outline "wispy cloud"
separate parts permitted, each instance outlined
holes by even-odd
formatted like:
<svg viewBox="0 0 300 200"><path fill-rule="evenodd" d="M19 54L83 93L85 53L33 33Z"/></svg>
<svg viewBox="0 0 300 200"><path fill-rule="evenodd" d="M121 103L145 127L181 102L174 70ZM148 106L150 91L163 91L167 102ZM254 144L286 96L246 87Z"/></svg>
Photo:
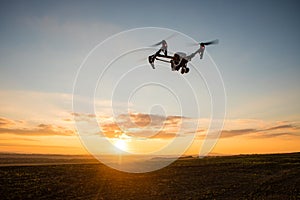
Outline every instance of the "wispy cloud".
<svg viewBox="0 0 300 200"><path fill-rule="evenodd" d="M257 129L240 129L236 130L223 130L221 133L221 137L224 138L239 136L249 134L254 133L258 131Z"/></svg>
<svg viewBox="0 0 300 200"><path fill-rule="evenodd" d="M6 118L0 117L0 127L8 127L16 124L15 123L13 120L11 120Z"/></svg>
<svg viewBox="0 0 300 200"><path fill-rule="evenodd" d="M104 133L108 137L118 137L124 133L129 136L132 137L155 138L169 138L174 137L178 134L178 130L180 126L181 122L181 117L175 116L170 116L166 117L164 116L147 114L139 113L132 113L128 114L124 114L117 116L115 120L109 123L104 123L100 125Z"/></svg>
<svg viewBox="0 0 300 200"><path fill-rule="evenodd" d="M292 128L290 129L297 128L295 125L291 124L284 124L286 125L281 125L272 127L264 130L267 130L265 131L272 130L285 129Z"/></svg>
<svg viewBox="0 0 300 200"><path fill-rule="evenodd" d="M13 134L25 136L31 136L58 135L69 136L74 135L74 131L69 129L65 127L49 124L39 124L34 126L30 126L25 123L5 118L0 118L1 123L0 124L0 134Z"/></svg>
<svg viewBox="0 0 300 200"><path fill-rule="evenodd" d="M189 119L184 117L178 116L165 116L149 114L141 113L136 113L120 114L114 118L106 116L95 116L91 114L77 113L72 113L73 116L75 116L76 120L83 120L81 121L89 122L92 118L97 117L100 127L104 135L109 138L117 138L121 137L125 134L129 137L135 138L136 137L140 138L141 137L150 139L157 138L165 139L166 138L171 138L179 135L183 133L181 129L184 124L184 121ZM185 132L186 130L187 133L191 131L186 127Z"/></svg>
<svg viewBox="0 0 300 200"><path fill-rule="evenodd" d="M254 136L257 138L268 138L283 137L281 136L288 137L292 136L299 137L300 135L300 133L284 132L280 132L278 133L272 133L262 134L258 136Z"/></svg>
<svg viewBox="0 0 300 200"><path fill-rule="evenodd" d="M149 139L168 139L180 136L183 137L191 134L195 134L197 139L201 140L205 138L215 137L215 133L208 133L208 119L200 119L188 118L180 116L164 116L140 113L134 113L122 114L114 118L101 116L95 116L91 114L87 114L73 113L77 118L88 121L91 118L97 117L102 131L105 136L111 138L116 138L121 137L125 134L130 137L143 137ZM220 138L229 138L241 136L246 136L250 138L267 138L289 136L300 136L299 129L300 127L298 122L281 121L277 122L269 122L261 120L243 119L237 119L235 120L230 120L227 124L224 130L220 130L221 132ZM196 125L201 125L195 130ZM188 125L192 123L192 127Z"/></svg>
<svg viewBox="0 0 300 200"><path fill-rule="evenodd" d="M114 118L110 116L96 116L95 114L87 113L71 113L75 120L84 121L88 123L96 119L99 123L99 127L104 135L109 138L121 138L125 136L131 138L162 139L170 139L176 137L184 137L194 133L200 140L214 136L213 133L208 133L208 126L197 127L199 120L201 125L201 120L179 116L165 116L141 113L134 113L122 114ZM256 127L253 121L237 119L239 120L231 120L224 130L221 130L220 138L229 138L242 136L246 136L250 139L257 138L292 137L300 136L300 127L298 122L291 122L287 121L283 122L265 122L260 120ZM65 126L48 123L40 123L33 125L24 121L9 119L4 117L0 117L0 134L13 134L25 136L49 136L53 135L70 136L74 136L75 132L72 128ZM69 121L73 120L68 118L66 119L62 119L62 121ZM250 125L246 123L250 121ZM206 122L205 118L203 121Z"/></svg>
<svg viewBox="0 0 300 200"><path fill-rule="evenodd" d="M287 124L282 124L283 122L277 122L281 125L274 124L276 125L270 127L264 128L253 128L241 129L227 130L223 130L221 136L221 138L235 137L237 136L248 135L252 137L250 138L270 138L284 136L300 136L300 132L298 131L299 127L298 123L285 122Z"/></svg>

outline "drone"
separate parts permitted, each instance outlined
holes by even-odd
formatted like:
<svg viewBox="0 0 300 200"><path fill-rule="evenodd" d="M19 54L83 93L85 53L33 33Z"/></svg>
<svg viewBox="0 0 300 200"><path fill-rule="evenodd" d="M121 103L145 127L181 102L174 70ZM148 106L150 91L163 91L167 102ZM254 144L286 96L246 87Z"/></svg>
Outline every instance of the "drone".
<svg viewBox="0 0 300 200"><path fill-rule="evenodd" d="M148 56L148 60L152 68L155 69L154 62L156 60L163 62L170 63L172 71L181 71L181 74L187 73L189 72L189 68L187 66L188 62L192 60L198 53L200 57L200 59L203 59L204 52L206 46L214 44L218 44L219 40L215 40L208 42L206 42L196 43L196 45L200 45L199 49L189 55L183 52L175 52L173 56L169 55L168 54L168 49L167 51L168 45L165 39L151 46L157 46L161 45L161 47L155 54Z"/></svg>

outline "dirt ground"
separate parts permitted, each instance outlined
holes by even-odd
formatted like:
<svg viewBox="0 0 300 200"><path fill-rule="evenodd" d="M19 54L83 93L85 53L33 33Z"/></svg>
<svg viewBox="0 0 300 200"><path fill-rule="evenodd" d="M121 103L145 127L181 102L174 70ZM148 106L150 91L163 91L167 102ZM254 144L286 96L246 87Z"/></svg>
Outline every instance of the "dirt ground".
<svg viewBox="0 0 300 200"><path fill-rule="evenodd" d="M214 157L209 157L202 159L192 158L179 160L167 167L154 172L139 174L131 174L117 171L100 164L95 163L87 164L67 164L8 166L4 166L0 167L0 199L144 199L260 199L300 199L300 153L292 154L253 155Z"/></svg>

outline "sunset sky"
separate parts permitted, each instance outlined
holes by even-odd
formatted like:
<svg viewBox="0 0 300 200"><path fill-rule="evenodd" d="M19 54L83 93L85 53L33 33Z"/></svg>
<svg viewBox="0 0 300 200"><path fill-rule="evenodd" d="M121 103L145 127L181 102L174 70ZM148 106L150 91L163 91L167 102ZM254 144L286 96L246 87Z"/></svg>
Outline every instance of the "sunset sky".
<svg viewBox="0 0 300 200"><path fill-rule="evenodd" d="M96 96L95 105L95 113L88 109L81 112L74 111L72 105L74 83L79 67L90 51L97 45L114 34L134 28L153 27L168 28L157 34L132 34L131 38L106 50L100 57L94 56L98 61L113 54L125 46L135 45L149 46L168 36L174 30L184 34L197 41L220 40L220 44L208 48L203 61L196 58L201 70L210 69L211 58L216 64L223 80L226 92L226 116L222 133L212 152L223 155L234 154L300 152L300 38L299 1L233 1L194 1L131 1L127 3L115 1L1 1L0 14L0 152L66 154L87 154L79 137L75 121L80 124L96 120L107 138L111 139L112 143L125 151L143 153L154 152L166 145L175 138L180 138L175 142L187 144L191 134L196 134L192 144L184 154L198 154L209 125L211 113L209 92L205 90L205 84L191 68L190 73L183 76L167 68L151 69L145 56L155 52L151 49L115 64L106 73L95 92ZM154 85L143 88L129 102L127 96L145 80L156 82L163 81L168 88L161 88ZM169 40L168 45L175 50L192 51L193 47L187 47L176 41L184 41L180 35ZM129 61L133 60L138 63L141 58L145 65L120 79L123 74L133 69ZM99 73L106 66L97 65L97 69L86 74L85 84L89 86L89 77ZM196 93L196 102L185 84L186 79L191 84ZM169 87L180 100L180 108L170 92L165 92ZM114 103L109 97L117 81L121 83L114 91ZM84 102L89 99L84 92L76 94ZM178 154L177 148L170 148L164 153L171 154ZM118 108L114 116L109 109L111 103ZM201 116L196 112L197 108L201 110ZM193 126L198 123L198 128Z"/></svg>

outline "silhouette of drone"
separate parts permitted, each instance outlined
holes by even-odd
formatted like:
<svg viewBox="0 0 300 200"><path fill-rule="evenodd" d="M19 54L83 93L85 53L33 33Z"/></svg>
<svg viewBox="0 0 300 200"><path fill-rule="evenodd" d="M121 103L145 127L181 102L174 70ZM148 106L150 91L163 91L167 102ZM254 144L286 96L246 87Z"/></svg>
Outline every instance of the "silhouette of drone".
<svg viewBox="0 0 300 200"><path fill-rule="evenodd" d="M199 54L201 60L203 57L204 52L206 46L214 44L218 44L219 40L215 40L208 42L195 43L197 44L195 45L200 45L199 50L198 48L195 52L188 55L185 53L181 52L177 52L172 56L168 55L168 49L167 51L168 45L166 41L167 40L161 40L163 41L157 43L151 46L157 46L161 45L161 47L155 54L148 56L148 60L153 69L155 69L154 62L156 60L164 62L171 63L171 67L172 71L178 71L181 69L181 74L187 73L189 72L189 68L187 67L187 63L193 59L191 58L194 58L196 54ZM167 59L162 59L162 58L166 58Z"/></svg>

